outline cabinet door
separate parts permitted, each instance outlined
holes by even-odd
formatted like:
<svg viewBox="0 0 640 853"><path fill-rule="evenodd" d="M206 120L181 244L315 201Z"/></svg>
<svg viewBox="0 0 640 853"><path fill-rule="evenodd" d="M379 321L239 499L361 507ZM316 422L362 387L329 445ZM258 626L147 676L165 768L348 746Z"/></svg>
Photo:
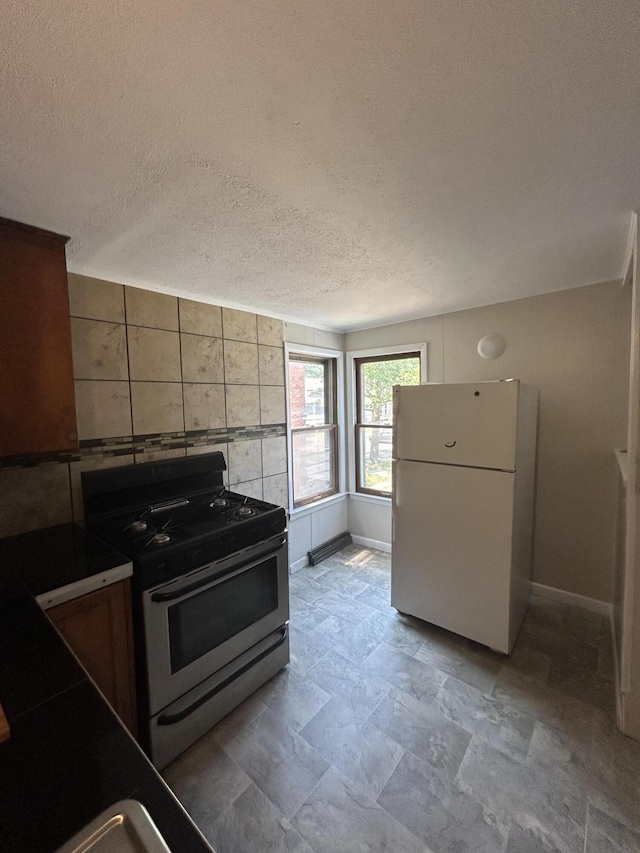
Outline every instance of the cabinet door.
<svg viewBox="0 0 640 853"><path fill-rule="evenodd" d="M70 324L65 251L66 238L0 218L0 390L3 403L0 413L0 457L60 451L77 447L77 437Z"/></svg>
<svg viewBox="0 0 640 853"><path fill-rule="evenodd" d="M135 735L137 730L130 588L129 580L124 580L49 609L47 614L129 730Z"/></svg>

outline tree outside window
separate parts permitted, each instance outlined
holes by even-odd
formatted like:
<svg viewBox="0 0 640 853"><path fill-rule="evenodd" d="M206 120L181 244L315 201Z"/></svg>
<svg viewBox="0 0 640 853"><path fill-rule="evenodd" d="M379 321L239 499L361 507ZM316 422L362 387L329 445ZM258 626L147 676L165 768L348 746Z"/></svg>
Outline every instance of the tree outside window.
<svg viewBox="0 0 640 853"><path fill-rule="evenodd" d="M389 497L392 487L393 385L419 385L421 380L420 353L405 353L388 356L377 356L355 359L356 381L356 425L357 491Z"/></svg>

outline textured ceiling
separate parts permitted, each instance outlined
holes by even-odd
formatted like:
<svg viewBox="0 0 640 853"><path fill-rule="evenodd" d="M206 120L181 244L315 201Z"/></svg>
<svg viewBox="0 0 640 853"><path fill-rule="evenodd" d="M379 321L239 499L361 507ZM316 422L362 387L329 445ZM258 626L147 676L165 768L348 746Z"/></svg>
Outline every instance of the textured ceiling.
<svg viewBox="0 0 640 853"><path fill-rule="evenodd" d="M69 269L78 272L346 330L616 278L621 274L631 209L640 206L640 3L636 0L311 0L109 0L4 0L0 22L0 214L69 234Z"/></svg>

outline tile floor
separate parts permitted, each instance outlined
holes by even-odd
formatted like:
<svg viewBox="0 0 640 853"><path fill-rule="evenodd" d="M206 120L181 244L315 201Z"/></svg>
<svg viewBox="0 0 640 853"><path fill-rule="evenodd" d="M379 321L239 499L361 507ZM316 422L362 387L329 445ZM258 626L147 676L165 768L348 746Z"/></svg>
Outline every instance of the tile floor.
<svg viewBox="0 0 640 853"><path fill-rule="evenodd" d="M352 545L315 567L303 569L291 577L291 664L166 769L164 776L218 853L342 853L611 853L640 852L640 744L622 736L614 726L611 641L605 617L534 597L512 656L507 658L412 618L399 616L389 605L389 556Z"/></svg>

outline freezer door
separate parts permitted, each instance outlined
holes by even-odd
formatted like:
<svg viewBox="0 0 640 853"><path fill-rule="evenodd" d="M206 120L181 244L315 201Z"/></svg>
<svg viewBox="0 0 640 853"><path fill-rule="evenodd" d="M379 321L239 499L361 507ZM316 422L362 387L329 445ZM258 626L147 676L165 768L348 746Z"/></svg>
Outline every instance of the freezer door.
<svg viewBox="0 0 640 853"><path fill-rule="evenodd" d="M513 503L515 474L490 470L398 461L394 465L394 481L391 604L400 612L409 614L505 653L510 652L510 604Z"/></svg>
<svg viewBox="0 0 640 853"><path fill-rule="evenodd" d="M515 470L519 381L468 384L430 385L399 387L394 388L394 458L408 460L445 463L503 470Z"/></svg>

